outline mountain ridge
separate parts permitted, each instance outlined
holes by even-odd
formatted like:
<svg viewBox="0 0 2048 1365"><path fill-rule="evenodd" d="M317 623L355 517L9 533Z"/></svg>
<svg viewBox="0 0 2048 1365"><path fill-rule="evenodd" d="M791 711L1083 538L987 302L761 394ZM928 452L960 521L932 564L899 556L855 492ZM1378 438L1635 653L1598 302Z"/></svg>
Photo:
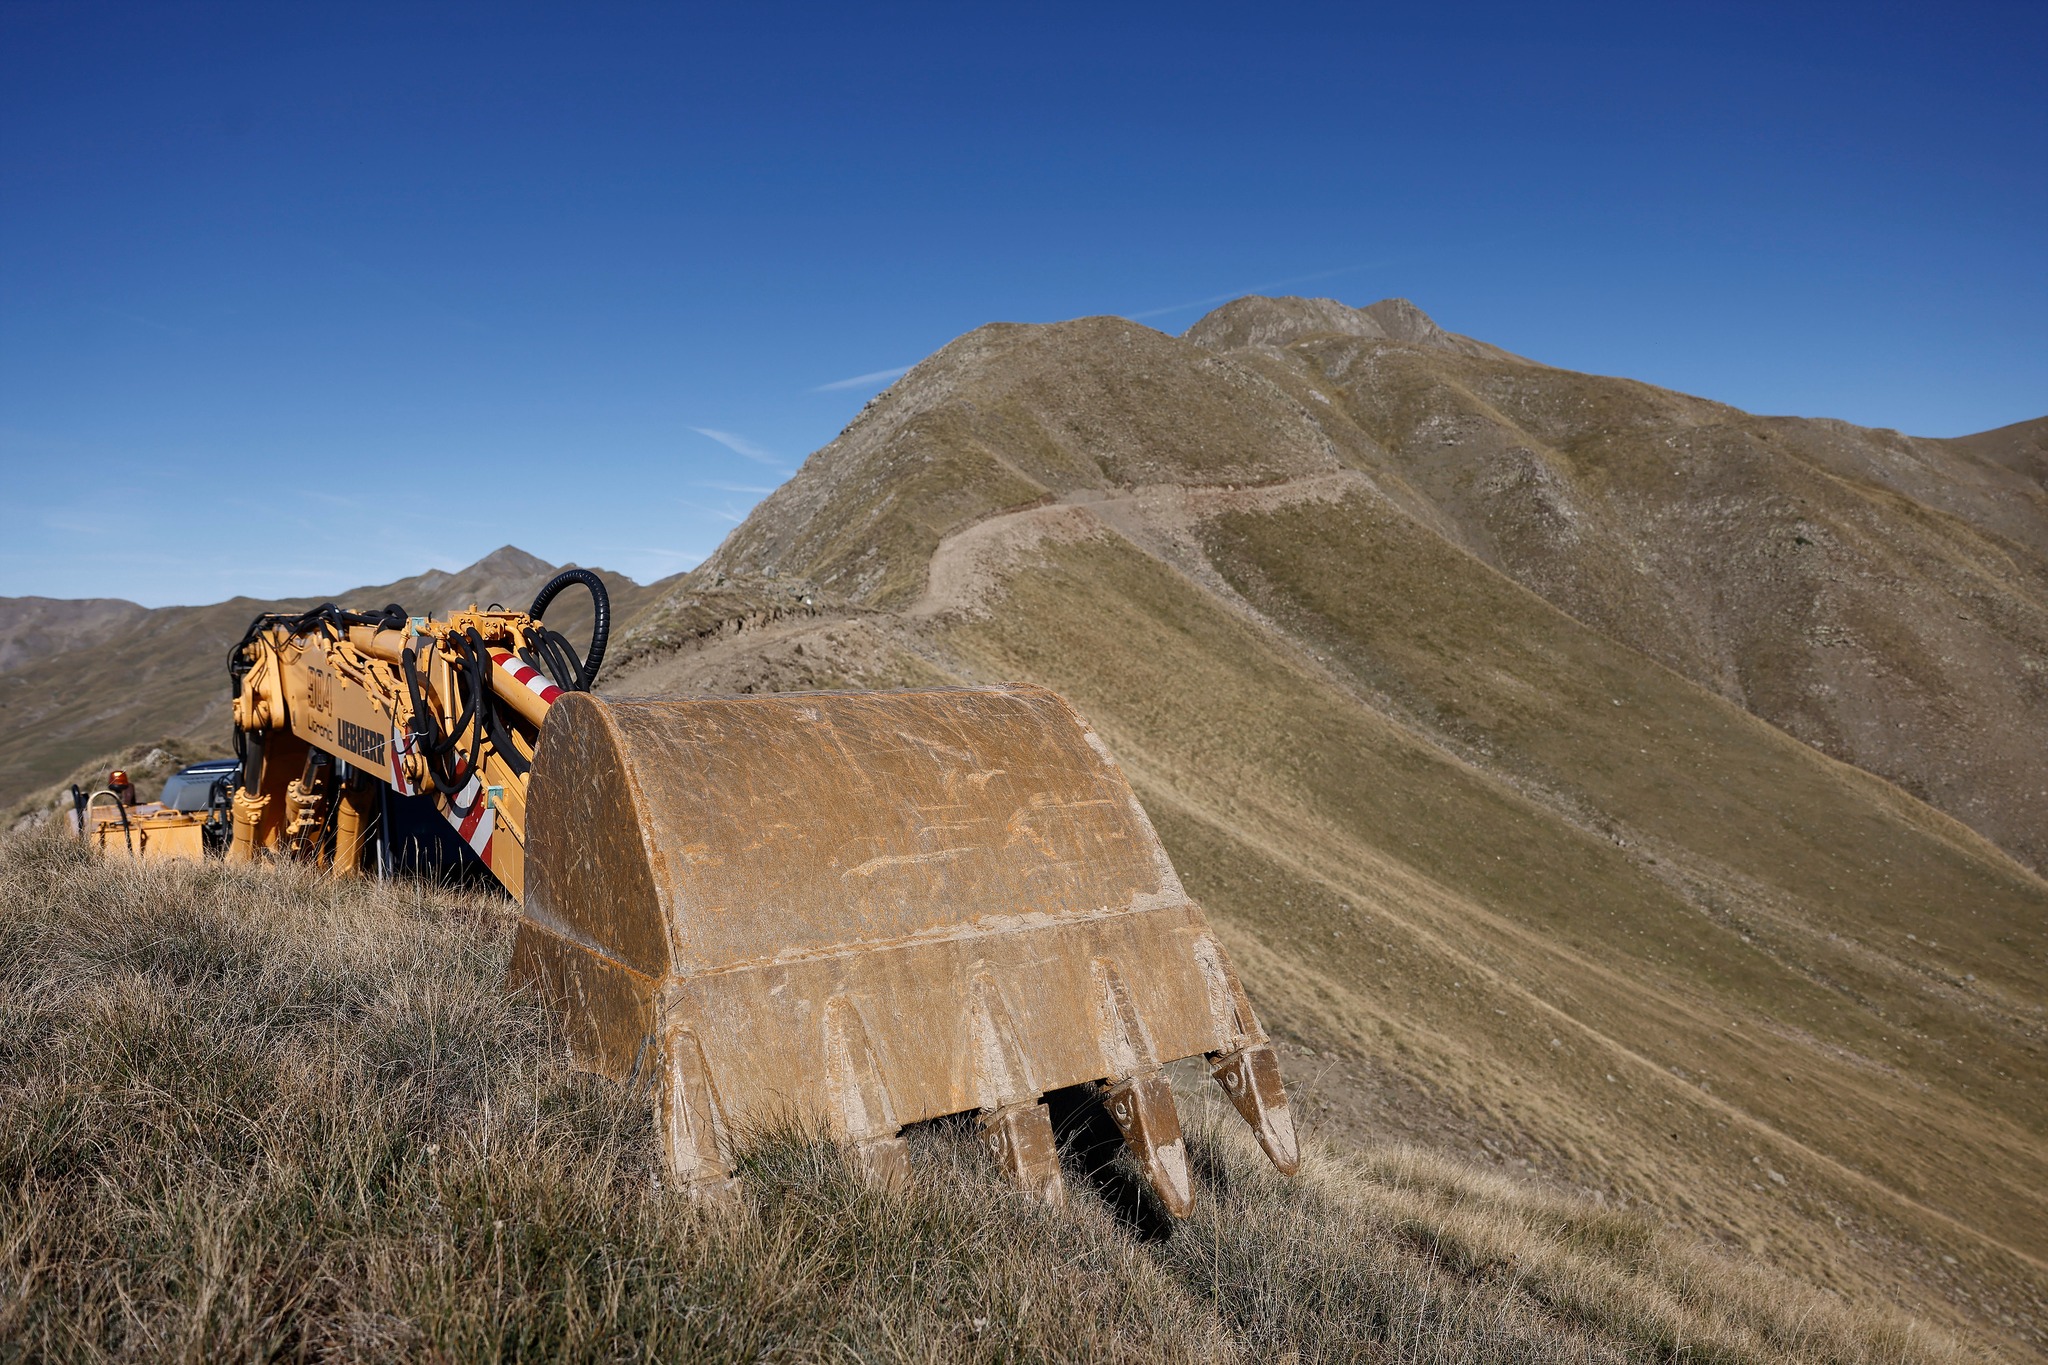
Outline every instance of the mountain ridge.
<svg viewBox="0 0 2048 1365"><path fill-rule="evenodd" d="M149 610L131 601L109 598L65 599L31 596L0 599L0 673L34 659L107 639Z"/></svg>
<svg viewBox="0 0 2048 1365"><path fill-rule="evenodd" d="M1498 347L1470 337L1447 332L1411 301L1400 298L1388 299L1357 309L1328 298L1247 296L1221 306L1193 323L1182 338L1216 351L1255 348L1280 348L1308 337L1325 334L1395 341L1463 354L1533 364Z"/></svg>
<svg viewBox="0 0 2048 1365"><path fill-rule="evenodd" d="M1817 419L1765 418L1633 381L1562 372L1485 348L1393 340L1368 308L1344 331L1327 300L1238 301L1197 322L1182 341L1119 319L977 329L911 371L729 535L705 566L723 574L794 573L870 607L907 604L944 531L1009 507L1086 490L1145 484L1257 484L1350 466L1365 472L1411 513L1555 604L1826 752L1883 775L1971 824L2035 867L2048 858L2048 806L2020 747L1986 738L2017 714L2029 740L2048 743L2048 488L1970 449ZM1217 351L1248 314L1296 328L1284 346L1258 341ZM1416 310L1415 335L1449 337Z"/></svg>

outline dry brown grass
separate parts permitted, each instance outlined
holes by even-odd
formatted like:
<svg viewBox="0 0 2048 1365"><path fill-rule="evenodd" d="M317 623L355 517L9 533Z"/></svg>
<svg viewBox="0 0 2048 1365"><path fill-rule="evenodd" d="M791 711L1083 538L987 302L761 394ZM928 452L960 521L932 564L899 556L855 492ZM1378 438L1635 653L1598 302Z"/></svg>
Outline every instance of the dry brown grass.
<svg viewBox="0 0 2048 1365"><path fill-rule="evenodd" d="M100 863L47 834L0 841L0 1358L123 1359L1262 1360L1911 1360L1941 1356L1927 1338L1670 1238L1643 1222L1407 1151L1313 1155L1301 1180L1278 1180L1212 1107L1195 1127L1203 1211L1169 1240L1145 1242L1091 1193L1049 1212L1004 1191L961 1136L940 1125L918 1135L919 1190L901 1198L864 1188L828 1144L766 1134L744 1157L745 1210L708 1215L660 1186L644 1107L563 1064L540 1012L497 991L514 914L504 902L405 885L333 884L296 870Z"/></svg>

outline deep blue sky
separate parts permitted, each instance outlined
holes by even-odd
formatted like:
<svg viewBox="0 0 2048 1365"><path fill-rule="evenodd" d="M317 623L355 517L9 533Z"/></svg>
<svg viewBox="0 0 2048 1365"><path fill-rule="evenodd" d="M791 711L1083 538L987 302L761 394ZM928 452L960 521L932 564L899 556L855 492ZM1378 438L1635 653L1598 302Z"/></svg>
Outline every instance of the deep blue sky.
<svg viewBox="0 0 2048 1365"><path fill-rule="evenodd" d="M116 595L151 604L320 591L466 563L501 543L651 578L687 567L884 383L831 384L908 365L974 325L1117 312L1178 333L1212 301L1250 291L1411 298L1445 325L1555 364L1640 378L1745 406L1950 436L2048 413L2048 4L1176 5L976 6L393 5L0 3L0 464L7 486L0 594Z"/></svg>

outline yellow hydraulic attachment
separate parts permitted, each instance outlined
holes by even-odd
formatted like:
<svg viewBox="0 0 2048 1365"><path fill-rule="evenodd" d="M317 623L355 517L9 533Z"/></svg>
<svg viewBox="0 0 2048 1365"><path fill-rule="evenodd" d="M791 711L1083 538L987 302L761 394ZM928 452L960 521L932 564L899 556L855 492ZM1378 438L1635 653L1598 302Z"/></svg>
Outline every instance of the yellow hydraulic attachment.
<svg viewBox="0 0 2048 1365"><path fill-rule="evenodd" d="M112 785L87 796L73 786L74 808L71 814L72 828L100 852L137 858L201 860L215 849L215 833L225 833L219 812L179 810L159 803L132 804L125 798L128 793Z"/></svg>
<svg viewBox="0 0 2048 1365"><path fill-rule="evenodd" d="M696 1194L726 1191L735 1142L751 1128L794 1114L845 1139L876 1179L905 1178L904 1126L945 1115L974 1114L991 1155L1017 1184L1055 1202L1064 1195L1048 1097L1099 1099L1167 1210L1184 1216L1194 1193L1165 1064L1200 1055L1277 1168L1292 1173L1298 1151L1275 1054L1200 908L1187 896L1145 814L1103 744L1058 695L1030 686L656 700L600 698L589 691L606 646L608 606L596 575L568 569L524 613L469 609L440 622L391 609L259 617L230 659L241 781L233 796L232 859L272 850L356 874L396 798L426 802L524 908L507 985L532 991L558 1014L579 1064L652 1091L670 1172ZM573 582L591 589L597 621L587 657L540 621L554 595Z"/></svg>

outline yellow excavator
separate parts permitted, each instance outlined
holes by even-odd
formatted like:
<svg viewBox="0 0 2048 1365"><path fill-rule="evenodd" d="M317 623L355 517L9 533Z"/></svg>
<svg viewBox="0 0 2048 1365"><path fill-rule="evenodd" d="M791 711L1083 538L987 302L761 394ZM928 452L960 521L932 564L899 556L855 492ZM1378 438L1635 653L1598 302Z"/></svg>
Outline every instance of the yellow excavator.
<svg viewBox="0 0 2048 1365"><path fill-rule="evenodd" d="M394 808L431 809L462 851L524 905L506 984L532 993L557 1015L577 1065L651 1091L670 1175L700 1198L728 1194L735 1143L748 1132L793 1117L825 1126L882 1183L907 1180L906 1124L972 1113L989 1154L1014 1183L1054 1203L1065 1197L1048 1095L1100 1103L1167 1212L1185 1217L1195 1193L1165 1064L1198 1055L1281 1172L1297 1169L1297 1145L1275 1053L1226 957L1104 744L1057 694L1029 685L673 699L600 698L592 690L609 637L609 601L597 575L571 568L548 582L527 612L471 608L437 621L392 607L259 616L229 656L237 756L228 859L292 856L353 876L389 852ZM586 652L542 623L548 604L576 585L592 594L595 626ZM145 856L99 811L100 846Z"/></svg>
<svg viewBox="0 0 2048 1365"><path fill-rule="evenodd" d="M169 776L161 800L142 804L128 774L122 768L111 771L106 786L88 795L74 784L70 790L73 806L68 818L72 829L103 852L117 849L137 858L198 860L225 853L231 833L230 779L240 766L233 760L217 760L190 765Z"/></svg>

